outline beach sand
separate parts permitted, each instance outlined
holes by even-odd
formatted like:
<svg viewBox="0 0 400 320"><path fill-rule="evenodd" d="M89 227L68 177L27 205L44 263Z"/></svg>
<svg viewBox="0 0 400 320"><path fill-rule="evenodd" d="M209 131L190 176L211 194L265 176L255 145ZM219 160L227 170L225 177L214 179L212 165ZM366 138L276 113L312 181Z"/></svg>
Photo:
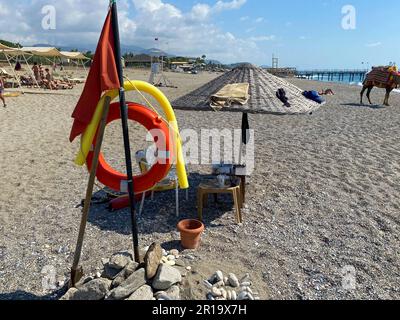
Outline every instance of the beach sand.
<svg viewBox="0 0 400 320"><path fill-rule="evenodd" d="M400 114L400 95L392 94L390 107L358 106L360 87L300 80L290 80L305 90L331 87L337 95L327 97L328 103L311 116L250 115L250 123L256 135L256 169L250 180L243 227L235 225L231 204L228 198L218 206L210 205L204 212L206 228L201 247L194 255L193 268L195 273L188 277L193 290L187 290L187 298L205 298L205 289L194 283L210 277L217 269L242 275L250 272L256 289L264 299L400 299L400 197ZM73 160L78 148L78 141L70 144L68 140L72 122L70 117L82 89L82 85L71 91L60 94L25 95L8 100L6 109L0 108L0 169L2 181L0 187L0 299L52 299L57 295L42 289L43 280L68 280L81 214L80 202L84 198L88 175L86 169L74 165ZM108 258L113 252L131 248L129 209L110 214L104 204L93 205L87 229L82 261L86 274L101 269L101 258ZM139 219L140 243L143 248L158 240L167 248L177 247L179 238L175 227L178 220L175 216L174 192L156 195L156 200L146 202L144 215ZM181 129L219 128L240 129L241 114L176 111ZM207 73L198 75L180 74L166 74L179 89L162 89L171 101L217 76ZM124 159L120 124L115 122L107 129L104 152L111 164L123 169ZM202 175L210 173L210 167L191 166L190 201L185 201L182 192L181 217L196 217L196 187ZM354 266L356 273L356 289L347 291L342 287L343 267ZM133 152L144 146L144 131L136 126L130 126ZM372 98L375 103L383 103L384 90L374 89ZM128 72L131 78L147 80L148 72ZM135 99L130 92L127 99Z"/></svg>

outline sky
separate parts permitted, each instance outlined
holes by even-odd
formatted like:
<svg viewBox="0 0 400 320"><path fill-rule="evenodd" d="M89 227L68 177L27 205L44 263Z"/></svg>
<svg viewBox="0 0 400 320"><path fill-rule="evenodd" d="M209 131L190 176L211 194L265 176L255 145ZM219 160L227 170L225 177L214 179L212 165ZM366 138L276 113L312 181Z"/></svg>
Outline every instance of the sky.
<svg viewBox="0 0 400 320"><path fill-rule="evenodd" d="M259 65L271 65L273 53L278 58L280 67L296 67L300 69L327 68L363 68L367 66L387 64L400 60L400 42L398 38L399 28L400 1L396 0L374 1L362 0L227 0L118 0L121 38L124 45L133 45L146 48L157 47L172 54L196 57L206 55L208 59L218 60L224 63L249 62ZM27 45L45 43L60 46L92 46L96 44L107 12L108 0L26 0L12 1L0 0L0 39L17 42ZM55 24L48 30L43 29L43 20L49 18L45 5L55 7ZM157 37L159 42L153 41Z"/></svg>

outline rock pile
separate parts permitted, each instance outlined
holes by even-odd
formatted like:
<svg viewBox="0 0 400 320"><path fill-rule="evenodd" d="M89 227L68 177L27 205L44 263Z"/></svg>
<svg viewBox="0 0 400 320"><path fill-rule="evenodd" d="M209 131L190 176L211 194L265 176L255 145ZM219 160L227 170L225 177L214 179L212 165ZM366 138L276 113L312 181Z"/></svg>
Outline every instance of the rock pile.
<svg viewBox="0 0 400 320"><path fill-rule="evenodd" d="M239 280L235 274L231 273L226 276L225 277L222 271L216 271L212 277L208 280L204 280L203 284L210 290L207 296L207 300L259 300L259 294L251 289L252 285L249 273Z"/></svg>
<svg viewBox="0 0 400 320"><path fill-rule="evenodd" d="M182 277L192 268L186 267L184 262L180 260L179 251L174 249L167 253L159 244L152 244L146 251L143 264L139 264L134 261L133 254L129 251L120 252L115 254L109 259L102 259L104 268L103 272L83 279L67 292L60 300L180 300L180 289L179 285L182 281Z"/></svg>

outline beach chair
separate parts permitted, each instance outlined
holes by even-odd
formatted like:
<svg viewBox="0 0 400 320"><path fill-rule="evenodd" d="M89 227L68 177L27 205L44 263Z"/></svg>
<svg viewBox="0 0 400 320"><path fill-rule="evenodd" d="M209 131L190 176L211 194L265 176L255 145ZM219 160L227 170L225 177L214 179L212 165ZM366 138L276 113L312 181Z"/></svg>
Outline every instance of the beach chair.
<svg viewBox="0 0 400 320"><path fill-rule="evenodd" d="M179 183L176 170L172 168L167 177L156 185L155 187L151 189L151 200L154 200L155 193L168 191L175 190L176 212L176 216L178 217L180 216L179 209ZM136 153L136 162L137 162L141 172L143 174L149 171L154 163L155 159L153 151L152 153L151 148L146 151L145 150L141 150ZM146 192L142 193L142 198L139 211L139 216L142 214L146 197ZM186 200L188 200L189 196L188 190L186 190Z"/></svg>

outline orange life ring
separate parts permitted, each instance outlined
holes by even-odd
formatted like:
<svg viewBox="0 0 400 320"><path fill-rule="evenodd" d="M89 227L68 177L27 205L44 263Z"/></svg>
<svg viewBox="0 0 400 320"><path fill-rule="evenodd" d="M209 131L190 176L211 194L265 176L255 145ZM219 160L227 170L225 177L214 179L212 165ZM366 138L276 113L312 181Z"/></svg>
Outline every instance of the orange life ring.
<svg viewBox="0 0 400 320"><path fill-rule="evenodd" d="M159 115L143 106L135 103L127 102L128 110L128 116L129 120L136 121L146 128L152 135L157 148L158 157L157 161L147 173L134 177L134 193L139 194L151 189L159 182L167 176L171 168L173 156L172 151L172 142L170 138L169 128L167 124ZM102 153L99 156L99 162L96 176L99 182L115 191L122 192L128 192L127 187L127 175L119 172L112 168L106 161ZM119 103L112 103L110 107L107 123L108 124L121 118ZM87 158L87 165L89 172L92 166L94 152L90 151ZM95 136L93 141L97 141Z"/></svg>

